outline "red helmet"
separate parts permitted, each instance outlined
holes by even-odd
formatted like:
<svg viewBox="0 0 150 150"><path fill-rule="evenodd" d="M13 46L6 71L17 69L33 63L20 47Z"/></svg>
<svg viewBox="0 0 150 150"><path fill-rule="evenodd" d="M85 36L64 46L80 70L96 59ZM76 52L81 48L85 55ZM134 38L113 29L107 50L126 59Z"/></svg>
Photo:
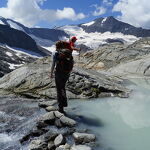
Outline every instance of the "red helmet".
<svg viewBox="0 0 150 150"><path fill-rule="evenodd" d="M72 40L76 40L78 39L74 36L70 39Z"/></svg>

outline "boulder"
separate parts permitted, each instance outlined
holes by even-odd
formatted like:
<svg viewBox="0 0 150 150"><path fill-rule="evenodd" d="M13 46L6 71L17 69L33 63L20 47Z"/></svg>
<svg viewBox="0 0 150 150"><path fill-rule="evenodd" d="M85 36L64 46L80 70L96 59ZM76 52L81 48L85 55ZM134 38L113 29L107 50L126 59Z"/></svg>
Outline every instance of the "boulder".
<svg viewBox="0 0 150 150"><path fill-rule="evenodd" d="M42 121L49 124L54 124L55 119L54 112L52 111L50 112L49 112L43 115L40 119L40 121Z"/></svg>
<svg viewBox="0 0 150 150"><path fill-rule="evenodd" d="M51 142L48 142L48 148L47 146L48 150L54 150L55 149L55 145L53 141L49 141Z"/></svg>
<svg viewBox="0 0 150 150"><path fill-rule="evenodd" d="M63 116L64 116L64 114L59 112L60 111L54 111L54 113L55 117L60 118Z"/></svg>
<svg viewBox="0 0 150 150"><path fill-rule="evenodd" d="M65 150L70 150L71 146L67 143L65 145L61 145L57 148L61 148Z"/></svg>
<svg viewBox="0 0 150 150"><path fill-rule="evenodd" d="M49 141L53 141L58 135L58 132L54 130L50 129L49 131L41 136L40 135L40 139L41 139L47 142Z"/></svg>
<svg viewBox="0 0 150 150"><path fill-rule="evenodd" d="M57 136L54 141L55 146L57 147L61 145L65 144L66 141L62 134L61 134Z"/></svg>
<svg viewBox="0 0 150 150"><path fill-rule="evenodd" d="M32 140L29 146L29 150L47 150L47 143L43 141L38 139L39 140Z"/></svg>
<svg viewBox="0 0 150 150"><path fill-rule="evenodd" d="M84 145L76 145L72 146L70 150L92 150L91 147Z"/></svg>
<svg viewBox="0 0 150 150"><path fill-rule="evenodd" d="M53 106L49 106L44 109L47 109L45 110L49 112L52 111L56 111L57 109L57 108Z"/></svg>
<svg viewBox="0 0 150 150"><path fill-rule="evenodd" d="M39 107L46 108L50 106L52 106L58 103L57 102L56 100L51 100L53 101L44 101L39 103Z"/></svg>
<svg viewBox="0 0 150 150"><path fill-rule="evenodd" d="M65 116L62 116L60 119L61 123L65 126L67 126L72 127L76 125L76 121L74 121L74 120L69 118Z"/></svg>
<svg viewBox="0 0 150 150"><path fill-rule="evenodd" d="M95 141L96 137L94 134L90 134L84 133L75 132L74 134L73 132L73 136L74 138L76 143L82 144L83 143L87 143Z"/></svg>

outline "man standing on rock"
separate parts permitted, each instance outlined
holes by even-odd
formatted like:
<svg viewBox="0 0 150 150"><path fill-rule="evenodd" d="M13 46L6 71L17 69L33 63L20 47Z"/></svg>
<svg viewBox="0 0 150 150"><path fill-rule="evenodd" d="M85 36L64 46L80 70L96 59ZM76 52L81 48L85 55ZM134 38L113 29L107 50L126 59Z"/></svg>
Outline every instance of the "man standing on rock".
<svg viewBox="0 0 150 150"><path fill-rule="evenodd" d="M73 50L80 51L80 49L75 47L75 43L77 39L74 35L70 40L69 42L64 42L63 44L63 41L58 41L62 43L58 44L56 44L56 52L52 55L53 60L51 68L51 72L50 77L53 78L53 73L55 69L55 80L57 92L57 97L59 112L64 113L65 113L63 108L68 106L67 102L66 91L65 86L68 79L69 79L70 73L73 67L73 63L74 63L72 55ZM60 46L61 44L62 46L62 47Z"/></svg>

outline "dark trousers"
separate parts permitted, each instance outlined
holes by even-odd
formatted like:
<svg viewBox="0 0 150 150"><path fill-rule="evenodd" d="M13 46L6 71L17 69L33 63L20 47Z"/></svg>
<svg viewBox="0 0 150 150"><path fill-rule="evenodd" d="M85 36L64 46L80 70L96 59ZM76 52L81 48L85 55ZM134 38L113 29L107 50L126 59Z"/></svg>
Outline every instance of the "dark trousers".
<svg viewBox="0 0 150 150"><path fill-rule="evenodd" d="M67 107L68 103L67 105L67 99L65 86L68 79L69 79L69 75L71 74L67 73L64 73L56 71L55 74L55 81L57 93L57 99L59 108L66 107Z"/></svg>

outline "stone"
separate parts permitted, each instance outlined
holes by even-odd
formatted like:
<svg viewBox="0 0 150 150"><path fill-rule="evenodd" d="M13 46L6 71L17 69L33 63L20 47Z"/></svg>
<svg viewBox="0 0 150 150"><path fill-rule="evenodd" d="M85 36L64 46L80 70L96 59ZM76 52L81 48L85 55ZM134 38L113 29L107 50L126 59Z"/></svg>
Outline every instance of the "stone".
<svg viewBox="0 0 150 150"><path fill-rule="evenodd" d="M39 107L45 108L51 106L55 105L56 103L57 105L57 101L55 100L51 100L53 101L47 101L41 102L39 103Z"/></svg>
<svg viewBox="0 0 150 150"><path fill-rule="evenodd" d="M43 120L39 120L37 123L37 128L40 128L38 129L46 127L47 125Z"/></svg>
<svg viewBox="0 0 150 150"><path fill-rule="evenodd" d="M56 111L57 109L57 108L53 106L49 106L44 109L47 109L45 110L49 112L52 111Z"/></svg>
<svg viewBox="0 0 150 150"><path fill-rule="evenodd" d="M54 130L50 129L47 133L43 134L40 138L45 141L51 141L55 139L58 135L58 132Z"/></svg>
<svg viewBox="0 0 150 150"><path fill-rule="evenodd" d="M55 145L53 141L49 141L51 142L48 142L48 150L54 150L55 149Z"/></svg>
<svg viewBox="0 0 150 150"><path fill-rule="evenodd" d="M62 123L61 123L60 119L55 119L55 123L56 127L62 127Z"/></svg>
<svg viewBox="0 0 150 150"><path fill-rule="evenodd" d="M54 112L52 111L50 112L49 112L43 115L40 119L40 120L45 122L46 123L50 124L54 124L55 119Z"/></svg>
<svg viewBox="0 0 150 150"><path fill-rule="evenodd" d="M55 138L54 143L56 147L57 147L66 143L64 142L66 141L62 134L60 134Z"/></svg>
<svg viewBox="0 0 150 150"><path fill-rule="evenodd" d="M54 111L54 113L55 117L60 118L63 116L64 116L64 114L59 112L60 111Z"/></svg>
<svg viewBox="0 0 150 150"><path fill-rule="evenodd" d="M76 145L72 146L70 150L92 150L91 147L84 145Z"/></svg>
<svg viewBox="0 0 150 150"><path fill-rule="evenodd" d="M46 150L47 148L47 143L43 141L38 139L39 140L32 140L29 146L29 150Z"/></svg>
<svg viewBox="0 0 150 150"><path fill-rule="evenodd" d="M76 143L82 144L83 143L87 143L95 141L96 137L94 134L90 134L84 133L75 132L74 134L73 132L73 136L74 138Z"/></svg>
<svg viewBox="0 0 150 150"><path fill-rule="evenodd" d="M64 150L68 150L72 147L67 143L64 145L60 145L59 148L63 148Z"/></svg>
<svg viewBox="0 0 150 150"><path fill-rule="evenodd" d="M60 119L61 123L65 126L67 126L72 127L76 125L76 121L74 121L74 120L69 118L65 116L62 116Z"/></svg>

